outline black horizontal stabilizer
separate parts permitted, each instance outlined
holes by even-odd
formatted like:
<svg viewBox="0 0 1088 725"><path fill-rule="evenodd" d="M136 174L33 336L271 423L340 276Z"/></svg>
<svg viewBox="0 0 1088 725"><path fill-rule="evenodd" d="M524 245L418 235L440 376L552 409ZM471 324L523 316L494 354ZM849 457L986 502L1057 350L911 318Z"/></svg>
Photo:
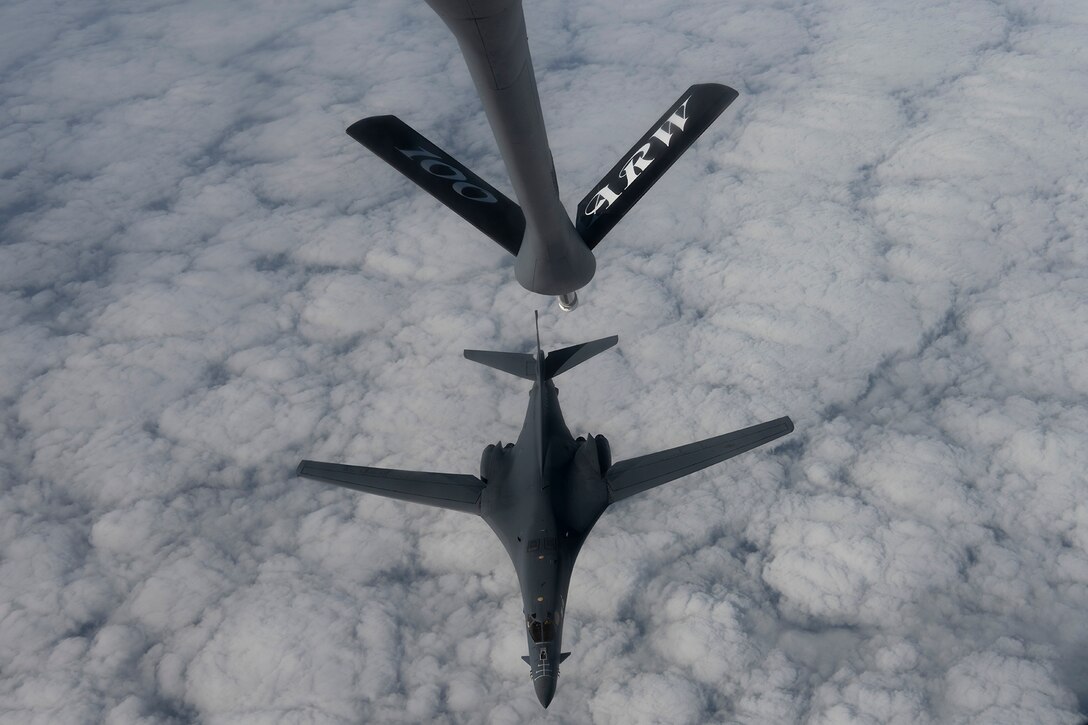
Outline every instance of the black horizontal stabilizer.
<svg viewBox="0 0 1088 725"><path fill-rule="evenodd" d="M698 471L765 444L793 431L794 427L790 417L783 417L775 420L716 437L616 463L607 471L605 478L609 491L609 503L615 502Z"/></svg>
<svg viewBox="0 0 1088 725"><path fill-rule="evenodd" d="M536 380L536 360L532 355L520 353L474 350L464 350L465 358L516 376L530 380Z"/></svg>
<svg viewBox="0 0 1088 725"><path fill-rule="evenodd" d="M545 378L551 379L576 366L615 345L618 341L618 335L596 340L553 351L547 354L545 365Z"/></svg>
<svg viewBox="0 0 1088 725"><path fill-rule="evenodd" d="M458 214L513 255L517 255L525 231L525 218L519 206L451 156L395 116L387 115L362 119L346 129L348 134Z"/></svg>
<svg viewBox="0 0 1088 725"><path fill-rule="evenodd" d="M485 483L473 475L409 471L346 465L302 460L297 469L298 476L399 500L425 504L470 513L479 513L481 496Z"/></svg>
<svg viewBox="0 0 1088 725"><path fill-rule="evenodd" d="M738 95L736 90L720 84L696 84L687 89L673 105L604 177L577 206L576 229L589 248L593 249L648 190L713 122Z"/></svg>

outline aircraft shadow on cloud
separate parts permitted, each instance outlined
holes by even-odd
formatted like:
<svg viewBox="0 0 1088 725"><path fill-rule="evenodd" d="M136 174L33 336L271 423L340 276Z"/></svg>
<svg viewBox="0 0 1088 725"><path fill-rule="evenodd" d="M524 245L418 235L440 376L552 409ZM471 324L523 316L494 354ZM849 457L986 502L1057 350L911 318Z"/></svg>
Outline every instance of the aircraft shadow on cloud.
<svg viewBox="0 0 1088 725"><path fill-rule="evenodd" d="M577 304L577 291L592 279L596 265L593 249L693 142L711 125L739 93L721 84L699 84L689 87L578 204L573 224L562 204L531 60L521 0L426 0L453 31L476 87L519 203L512 201L448 153L393 115L364 118L349 127L346 132L516 257L515 276L523 287L538 294L557 295L563 309L570 310Z"/></svg>
<svg viewBox="0 0 1088 725"><path fill-rule="evenodd" d="M722 435L612 464L609 442L601 435L573 438L560 409L554 378L616 344L615 336L543 353L537 332L536 354L466 350L465 358L533 382L523 427L516 443L488 445L482 454L480 476L387 469L302 460L297 475L367 493L479 515L488 523L508 552L519 579L529 652L525 659L539 701L546 708L554 697L560 665L570 653L562 651L564 617L570 580L577 555L596 521L609 505L716 464L784 436L795 428L788 416Z"/></svg>

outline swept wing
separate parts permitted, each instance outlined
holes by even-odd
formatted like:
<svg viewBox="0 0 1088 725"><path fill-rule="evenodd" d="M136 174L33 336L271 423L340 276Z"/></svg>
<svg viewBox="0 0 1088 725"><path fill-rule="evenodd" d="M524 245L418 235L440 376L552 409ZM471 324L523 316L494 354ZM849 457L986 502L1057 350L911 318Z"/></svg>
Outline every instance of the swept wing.
<svg viewBox="0 0 1088 725"><path fill-rule="evenodd" d="M473 475L411 471L347 465L303 460L298 466L297 475L306 478L399 500L425 504L470 513L479 513L481 495L485 483Z"/></svg>
<svg viewBox="0 0 1088 725"><path fill-rule="evenodd" d="M605 478L609 493L609 504L618 501L698 471L765 444L793 431L794 425L788 416L737 431L659 452L618 462L607 471Z"/></svg>

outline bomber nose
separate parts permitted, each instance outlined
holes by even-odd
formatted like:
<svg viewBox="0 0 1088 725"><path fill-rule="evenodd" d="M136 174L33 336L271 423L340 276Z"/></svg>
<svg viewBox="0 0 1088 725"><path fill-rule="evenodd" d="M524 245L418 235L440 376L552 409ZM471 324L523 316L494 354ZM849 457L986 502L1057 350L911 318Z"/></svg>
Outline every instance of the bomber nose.
<svg viewBox="0 0 1088 725"><path fill-rule="evenodd" d="M553 676L539 676L534 681L534 688L539 701L544 708L547 708L552 700L556 689L556 678Z"/></svg>

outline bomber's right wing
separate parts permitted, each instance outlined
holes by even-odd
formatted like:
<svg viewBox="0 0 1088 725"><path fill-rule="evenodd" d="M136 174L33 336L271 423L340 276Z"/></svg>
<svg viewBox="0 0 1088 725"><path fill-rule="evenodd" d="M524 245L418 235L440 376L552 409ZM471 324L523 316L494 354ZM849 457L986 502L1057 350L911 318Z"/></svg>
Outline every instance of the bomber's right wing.
<svg viewBox="0 0 1088 725"><path fill-rule="evenodd" d="M783 417L778 419L712 438L647 455L619 462L609 468L605 476L609 494L609 504L698 471L774 440L793 431L794 427L790 417Z"/></svg>
<svg viewBox="0 0 1088 725"><path fill-rule="evenodd" d="M473 475L410 471L357 466L302 460L297 469L298 476L399 500L425 504L470 513L479 513L481 494L485 485L483 481Z"/></svg>

